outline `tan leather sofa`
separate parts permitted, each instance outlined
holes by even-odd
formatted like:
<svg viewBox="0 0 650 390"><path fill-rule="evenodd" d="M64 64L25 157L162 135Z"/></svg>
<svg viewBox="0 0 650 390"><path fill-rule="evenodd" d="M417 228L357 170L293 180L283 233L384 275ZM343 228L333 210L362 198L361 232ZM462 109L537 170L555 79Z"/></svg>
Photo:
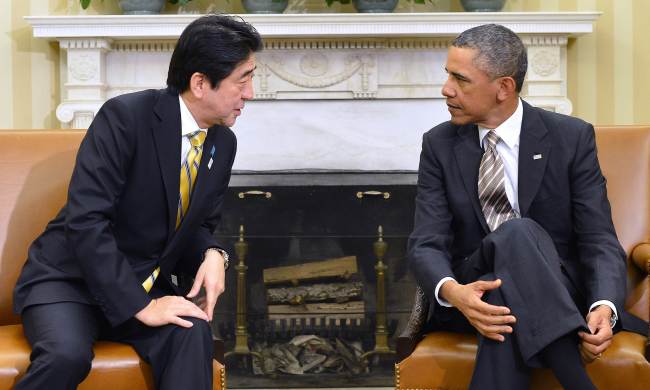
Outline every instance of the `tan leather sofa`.
<svg viewBox="0 0 650 390"><path fill-rule="evenodd" d="M85 132L62 130L36 131L0 131L0 390L13 388L16 382L25 372L29 364L30 348L23 334L20 318L14 315L12 309L12 291L19 273L26 258L28 246L43 230L50 219L54 217L64 203L68 185L78 146ZM95 356L90 374L79 388L88 390L147 389L154 388L149 366L141 360L130 346L108 342L98 342L95 347ZM218 339L215 343L214 378L214 389L225 389L225 371L223 365L223 346Z"/></svg>
<svg viewBox="0 0 650 390"><path fill-rule="evenodd" d="M598 154L603 172L607 179L608 194L612 207L614 223L621 243L628 254L628 287L629 297L626 303L627 310L638 317L648 321L650 312L650 127L601 127L596 129ZM398 362L395 367L396 389L404 390L445 389L465 389L469 386L477 347L476 336L439 332L422 335L421 330L427 315L428 300L418 291L410 321L404 332L398 339ZM615 335L612 346L604 353L602 358L588 366L588 372L598 389L646 390L650 388L650 346L648 336L623 331ZM531 388L541 390L562 389L549 369L537 369L533 374Z"/></svg>

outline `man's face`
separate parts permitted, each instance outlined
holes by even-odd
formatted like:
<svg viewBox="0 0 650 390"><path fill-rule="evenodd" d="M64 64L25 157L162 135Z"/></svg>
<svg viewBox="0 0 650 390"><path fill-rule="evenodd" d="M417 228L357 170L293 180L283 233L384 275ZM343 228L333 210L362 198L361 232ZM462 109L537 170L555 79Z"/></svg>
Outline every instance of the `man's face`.
<svg viewBox="0 0 650 390"><path fill-rule="evenodd" d="M448 77L442 89L442 94L446 97L446 101L451 117L451 122L458 125L474 123L489 126L491 115L496 108L497 102L498 83L490 78L485 72L476 67L474 60L478 50L467 48L452 47L449 48L446 69Z"/></svg>
<svg viewBox="0 0 650 390"><path fill-rule="evenodd" d="M222 80L217 88L207 88L201 102L203 114L205 119L210 125L219 124L229 127L234 125L236 118L240 115L246 101L252 99L254 95L252 77L256 66L254 54L251 54L248 59L239 64L228 77Z"/></svg>

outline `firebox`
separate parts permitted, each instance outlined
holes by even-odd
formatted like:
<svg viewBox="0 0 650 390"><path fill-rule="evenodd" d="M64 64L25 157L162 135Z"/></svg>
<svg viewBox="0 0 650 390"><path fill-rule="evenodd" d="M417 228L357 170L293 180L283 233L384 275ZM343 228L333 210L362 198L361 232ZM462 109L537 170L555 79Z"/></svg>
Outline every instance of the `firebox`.
<svg viewBox="0 0 650 390"><path fill-rule="evenodd" d="M213 325L215 332L225 340L228 386L232 388L251 388L393 386L394 338L409 316L415 284L407 269L406 245L413 221L416 175L412 172L286 172L236 173L224 201L222 221L216 235L231 254L231 267L226 276L227 289L219 299Z"/></svg>

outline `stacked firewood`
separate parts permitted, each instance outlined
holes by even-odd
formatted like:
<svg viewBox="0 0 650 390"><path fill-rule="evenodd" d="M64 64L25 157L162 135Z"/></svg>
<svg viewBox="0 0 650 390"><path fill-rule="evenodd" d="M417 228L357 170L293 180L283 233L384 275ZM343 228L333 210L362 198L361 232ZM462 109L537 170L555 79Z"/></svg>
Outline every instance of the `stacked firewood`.
<svg viewBox="0 0 650 390"><path fill-rule="evenodd" d="M304 263L298 265L270 268L264 270L263 277L266 288L268 309L268 319L279 325L281 321L287 322L309 324L317 326L332 323L336 325L360 325L364 317L365 309L362 292L363 288L362 282L354 280L358 275L356 256L349 256L340 258Z"/></svg>
<svg viewBox="0 0 650 390"><path fill-rule="evenodd" d="M253 344L253 370L255 374L266 375L282 373L297 375L312 373L345 373L354 375L367 372L367 364L361 357L363 350L360 336L355 341L345 340L345 336L368 326L364 318L363 284L359 281L356 256L338 258L304 263L297 265L264 269L263 278L266 289L268 313L268 323L264 326L265 340L273 340L273 342L257 342ZM291 335L291 341L282 340L282 335Z"/></svg>

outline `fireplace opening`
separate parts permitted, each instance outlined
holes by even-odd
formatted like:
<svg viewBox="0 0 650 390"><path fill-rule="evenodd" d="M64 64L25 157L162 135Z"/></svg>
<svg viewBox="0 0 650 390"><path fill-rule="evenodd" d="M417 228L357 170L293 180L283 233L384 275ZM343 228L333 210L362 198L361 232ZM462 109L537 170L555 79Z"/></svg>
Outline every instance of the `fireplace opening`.
<svg viewBox="0 0 650 390"><path fill-rule="evenodd" d="M226 276L226 290L217 302L213 331L225 340L228 387L233 388L350 387L393 386L394 339L408 319L415 287L406 265L406 243L413 221L416 174L409 172L310 172L286 173L254 173L234 175L224 202L222 222L215 234L231 254L231 267Z"/></svg>

